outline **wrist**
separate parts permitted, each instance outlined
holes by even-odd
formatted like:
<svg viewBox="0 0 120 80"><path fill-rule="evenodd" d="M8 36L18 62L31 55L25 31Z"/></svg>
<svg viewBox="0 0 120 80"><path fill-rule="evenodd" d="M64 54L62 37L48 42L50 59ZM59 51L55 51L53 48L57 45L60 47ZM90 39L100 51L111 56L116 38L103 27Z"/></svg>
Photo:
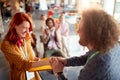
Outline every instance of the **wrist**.
<svg viewBox="0 0 120 80"><path fill-rule="evenodd" d="M58 74L58 78L57 76L58 80L67 80L66 76L62 73L64 72L59 72Z"/></svg>
<svg viewBox="0 0 120 80"><path fill-rule="evenodd" d="M58 74L57 72L58 76L64 73L62 72L58 72Z"/></svg>
<svg viewBox="0 0 120 80"><path fill-rule="evenodd" d="M56 72L55 75L58 79L59 75L63 74L63 72Z"/></svg>

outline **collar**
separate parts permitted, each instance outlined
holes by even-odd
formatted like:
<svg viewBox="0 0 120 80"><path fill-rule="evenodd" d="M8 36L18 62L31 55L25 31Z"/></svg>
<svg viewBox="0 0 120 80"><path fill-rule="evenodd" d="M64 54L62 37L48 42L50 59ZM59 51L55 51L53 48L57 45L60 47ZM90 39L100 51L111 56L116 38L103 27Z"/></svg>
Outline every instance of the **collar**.
<svg viewBox="0 0 120 80"><path fill-rule="evenodd" d="M20 46L24 46L24 44L23 39L19 38L17 41L17 44L20 48Z"/></svg>

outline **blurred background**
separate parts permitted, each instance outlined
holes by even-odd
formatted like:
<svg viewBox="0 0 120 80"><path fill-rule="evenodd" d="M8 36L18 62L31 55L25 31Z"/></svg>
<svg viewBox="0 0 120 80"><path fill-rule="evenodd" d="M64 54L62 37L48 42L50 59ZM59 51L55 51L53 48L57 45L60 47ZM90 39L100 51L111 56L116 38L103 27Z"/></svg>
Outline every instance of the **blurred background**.
<svg viewBox="0 0 120 80"><path fill-rule="evenodd" d="M70 56L68 57L79 56L85 54L86 51L88 51L86 47L79 45L78 40L79 40L79 36L76 34L76 30L77 20L78 20L80 16L79 14L81 10L85 9L85 7L89 7L91 5L98 6L102 8L109 14L114 17L119 24L120 24L120 0L0 0L0 44L9 27L9 23L13 15L18 12L30 13L31 15L35 26L34 31L37 37L37 49L39 53L40 53L38 57L42 58L44 52L43 45L44 44L40 43L40 17L43 13L44 14L47 16L52 15L52 16L57 22L59 15L59 14L64 13L65 15L65 19L66 21L69 25L70 32L69 35L69 43L68 47L69 53ZM4 56L0 49L0 80L9 80L9 66ZM65 68L64 72L65 72L69 80L77 80L77 78L79 71L78 69L80 69L83 67L71 67L69 68ZM43 71L39 73L43 76L43 80L55 80L55 78L54 76L47 73Z"/></svg>

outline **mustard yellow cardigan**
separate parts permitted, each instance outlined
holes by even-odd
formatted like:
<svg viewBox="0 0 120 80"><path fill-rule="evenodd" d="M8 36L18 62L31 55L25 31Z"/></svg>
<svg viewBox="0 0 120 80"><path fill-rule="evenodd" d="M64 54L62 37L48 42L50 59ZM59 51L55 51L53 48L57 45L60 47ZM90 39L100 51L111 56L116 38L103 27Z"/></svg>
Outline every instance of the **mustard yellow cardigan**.
<svg viewBox="0 0 120 80"><path fill-rule="evenodd" d="M28 58L28 60L25 60L25 59L19 48L16 44L13 44L8 41L4 39L1 44L1 49L4 54L5 57L9 63L10 67L10 80L27 80L26 73L26 71L30 69L31 67L32 62L30 61L33 61L35 58L35 56L32 49L31 45L30 40L27 40L26 43ZM39 76L38 72L35 71L34 74L35 74L35 78L32 80L41 80L40 76Z"/></svg>

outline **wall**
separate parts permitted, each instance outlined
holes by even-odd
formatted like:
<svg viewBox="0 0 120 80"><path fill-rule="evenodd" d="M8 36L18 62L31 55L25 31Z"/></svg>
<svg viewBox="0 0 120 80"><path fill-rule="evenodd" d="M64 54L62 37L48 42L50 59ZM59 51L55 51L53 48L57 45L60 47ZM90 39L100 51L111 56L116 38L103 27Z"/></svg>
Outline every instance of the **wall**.
<svg viewBox="0 0 120 80"><path fill-rule="evenodd" d="M103 7L105 10L107 12L111 15L113 15L114 11L115 0L103 0Z"/></svg>

